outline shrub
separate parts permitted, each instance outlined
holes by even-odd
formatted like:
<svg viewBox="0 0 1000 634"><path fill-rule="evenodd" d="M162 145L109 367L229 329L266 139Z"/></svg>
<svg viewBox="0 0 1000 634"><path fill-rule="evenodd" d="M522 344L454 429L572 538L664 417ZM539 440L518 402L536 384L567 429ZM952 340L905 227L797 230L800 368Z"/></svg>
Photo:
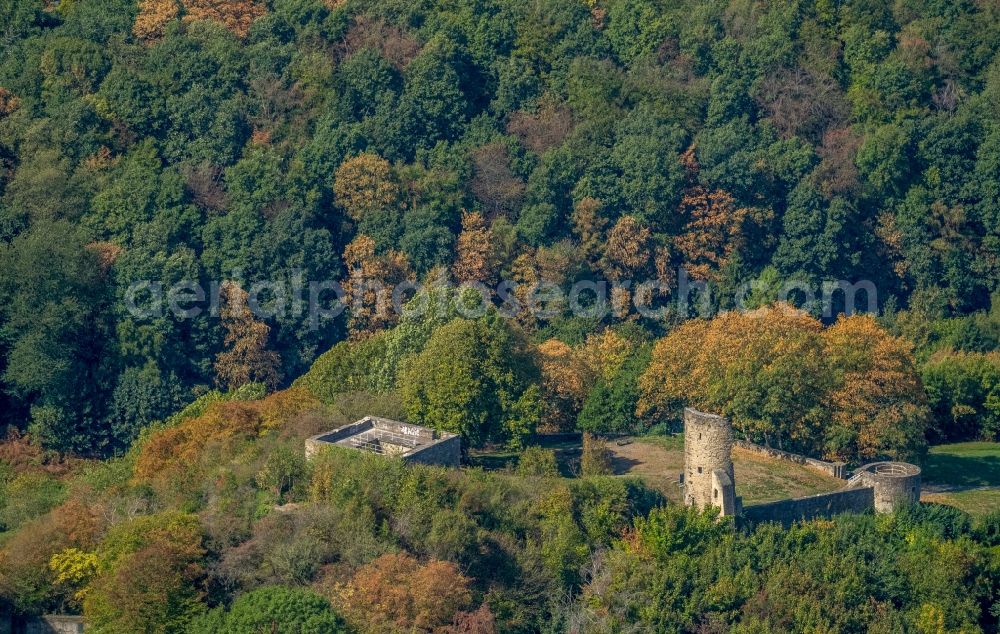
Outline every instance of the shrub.
<svg viewBox="0 0 1000 634"><path fill-rule="evenodd" d="M520 455L516 471L518 475L524 476L547 477L557 477L559 474L557 458L553 450L535 446L530 446L523 450Z"/></svg>
<svg viewBox="0 0 1000 634"><path fill-rule="evenodd" d="M343 624L326 599L311 591L299 588L290 588L279 586L267 586L239 596L228 610L218 608L196 618L190 625L188 631L192 634L339 634L347 631Z"/></svg>
<svg viewBox="0 0 1000 634"><path fill-rule="evenodd" d="M608 475L613 473L612 466L612 454L606 445L604 440L589 433L583 433L583 443L581 461L581 474L585 476Z"/></svg>
<svg viewBox="0 0 1000 634"><path fill-rule="evenodd" d="M306 391L292 388L256 401L218 401L210 403L201 414L181 421L177 425L154 432L143 442L137 456L135 470L136 478L141 481L166 481L173 477L188 474L192 482L198 482L195 471L202 461L205 449L210 446L219 447L224 451L229 447L256 438L283 425L294 417L319 407L319 402Z"/></svg>
<svg viewBox="0 0 1000 634"><path fill-rule="evenodd" d="M13 530L30 520L44 514L64 500L66 494L64 485L57 479L47 474L38 472L24 472L5 485L0 484L0 530Z"/></svg>

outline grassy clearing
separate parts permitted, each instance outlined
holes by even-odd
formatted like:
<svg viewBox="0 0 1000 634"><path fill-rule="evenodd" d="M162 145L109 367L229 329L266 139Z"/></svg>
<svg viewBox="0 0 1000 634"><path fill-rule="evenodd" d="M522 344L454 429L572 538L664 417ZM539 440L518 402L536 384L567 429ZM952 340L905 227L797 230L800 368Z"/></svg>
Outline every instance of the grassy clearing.
<svg viewBox="0 0 1000 634"><path fill-rule="evenodd" d="M788 461L771 458L736 448L733 452L733 456L737 490L737 494L742 496L746 504L767 502L834 491L844 487L844 480L834 478L816 470Z"/></svg>
<svg viewBox="0 0 1000 634"><path fill-rule="evenodd" d="M1000 443L990 442L967 442L932 447L930 451L923 469L923 480L929 483L968 487L1000 486Z"/></svg>
<svg viewBox="0 0 1000 634"><path fill-rule="evenodd" d="M992 489L976 489L957 492L939 493L924 493L920 499L924 502L933 502L956 507L974 516L981 516L993 512L1000 511L1000 488Z"/></svg>
<svg viewBox="0 0 1000 634"><path fill-rule="evenodd" d="M765 457L735 448L733 454L737 493L743 497L746 505L837 490L845 485L843 481L791 462ZM617 475L640 475L649 485L661 490L670 500L681 501L681 490L678 484L678 476L684 468L683 436L663 437L645 437L633 439L629 444L621 445L613 441L608 444L614 455L613 468Z"/></svg>
<svg viewBox="0 0 1000 634"><path fill-rule="evenodd" d="M844 481L787 461L774 459L737 449L733 451L734 465L738 495L743 496L745 505L833 491L843 487ZM610 440L607 444L612 453L612 468L615 475L639 476L650 486L660 491L670 500L680 502L683 496L677 478L684 468L683 435L666 436L651 436ZM579 473L580 446L579 441L560 438L556 440L541 437L538 444L555 451L561 474L566 477L573 477ZM501 449L470 452L469 461L473 465L489 470L516 469L519 452Z"/></svg>

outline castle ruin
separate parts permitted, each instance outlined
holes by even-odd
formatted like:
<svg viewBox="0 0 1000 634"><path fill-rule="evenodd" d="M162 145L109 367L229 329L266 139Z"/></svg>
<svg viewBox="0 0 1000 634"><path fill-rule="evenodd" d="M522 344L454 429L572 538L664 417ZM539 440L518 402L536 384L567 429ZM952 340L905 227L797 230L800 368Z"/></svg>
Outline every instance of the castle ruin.
<svg viewBox="0 0 1000 634"><path fill-rule="evenodd" d="M458 467L461 460L461 437L455 433L444 432L412 424L374 416L368 416L356 422L309 438L305 442L305 455L307 459L314 457L325 447L337 446L401 459L405 462Z"/></svg>
<svg viewBox="0 0 1000 634"><path fill-rule="evenodd" d="M917 503L920 497L920 468L914 465L900 462L878 462L865 465L854 472L839 491L744 507L735 492L735 478L731 454L734 442L732 426L727 418L686 408L684 412L684 441L685 471L680 478L684 488L684 504L701 509L716 507L722 517L739 515L750 521L778 521L784 524L848 512L858 513L873 510L879 513L889 513L899 508Z"/></svg>
<svg viewBox="0 0 1000 634"><path fill-rule="evenodd" d="M683 475L685 504L703 509L710 505L719 508L722 516L736 515L741 507L741 501L735 494L735 477L731 454L733 439L732 428L728 420L720 416L703 413L689 408L684 411L684 425L685 443L684 447L685 471Z"/></svg>

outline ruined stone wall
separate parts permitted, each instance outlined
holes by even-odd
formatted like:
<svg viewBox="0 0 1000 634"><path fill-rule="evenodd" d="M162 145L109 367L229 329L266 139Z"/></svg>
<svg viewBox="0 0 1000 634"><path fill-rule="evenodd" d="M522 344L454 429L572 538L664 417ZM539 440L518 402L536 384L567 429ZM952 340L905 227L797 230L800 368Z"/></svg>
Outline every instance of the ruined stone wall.
<svg viewBox="0 0 1000 634"><path fill-rule="evenodd" d="M431 443L439 434L432 429L406 423L378 417L371 416L364 419L371 422L372 426L377 429L390 432L399 436L412 438L422 443Z"/></svg>
<svg viewBox="0 0 1000 634"><path fill-rule="evenodd" d="M717 469L712 472L712 499L711 504L720 509L720 516L725 517L737 514L739 505L735 492L735 487L734 483L726 472L720 469Z"/></svg>
<svg viewBox="0 0 1000 634"><path fill-rule="evenodd" d="M82 634L85 630L83 617L79 616L63 615L44 615L27 620L24 624L23 629L24 634Z"/></svg>
<svg viewBox="0 0 1000 634"><path fill-rule="evenodd" d="M328 447L340 440L359 434L373 427L372 421L372 417L367 417L359 421L339 428L330 432L325 432L306 439L305 444L305 458L310 459L314 456L324 447Z"/></svg>
<svg viewBox="0 0 1000 634"><path fill-rule="evenodd" d="M461 436L452 436L417 450L403 458L405 462L437 465L449 467L459 467L461 460Z"/></svg>
<svg viewBox="0 0 1000 634"><path fill-rule="evenodd" d="M745 519L751 522L761 522L770 521L779 522L786 526L796 521L820 518L829 518L842 513L862 513L871 510L875 505L874 489L870 487L851 488L834 492L744 507L742 514Z"/></svg>
<svg viewBox="0 0 1000 634"><path fill-rule="evenodd" d="M734 445L741 449L769 457L788 461L806 466L840 479L846 478L846 464L841 462L828 462L773 448L763 446L744 440L735 440Z"/></svg>
<svg viewBox="0 0 1000 634"><path fill-rule="evenodd" d="M684 475L685 491L685 504L702 509L709 505L721 507L719 503L713 503L713 472L717 470L722 471L728 478L730 483L735 483L731 452L733 441L732 428L728 420L719 416L700 412L687 407L684 411L685 439L685 471Z"/></svg>

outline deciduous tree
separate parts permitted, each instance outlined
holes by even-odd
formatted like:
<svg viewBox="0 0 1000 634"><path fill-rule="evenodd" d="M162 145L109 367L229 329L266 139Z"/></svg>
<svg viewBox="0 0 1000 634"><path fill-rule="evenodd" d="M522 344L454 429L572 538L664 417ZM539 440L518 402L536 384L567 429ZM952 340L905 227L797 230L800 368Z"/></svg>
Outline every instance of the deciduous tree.
<svg viewBox="0 0 1000 634"><path fill-rule="evenodd" d="M451 271L458 282L475 282L491 285L494 281L497 266L495 250L496 246L492 233L486 225L482 214L475 212L463 212L462 219L462 231L459 235L456 247L456 259Z"/></svg>
<svg viewBox="0 0 1000 634"><path fill-rule="evenodd" d="M470 580L461 574L453 563L433 560L424 565L408 554L387 554L359 569L350 582L336 591L338 601L351 621L363 629L374 630L388 627L411 631L428 632L450 624L458 612L468 607L471 602Z"/></svg>
<svg viewBox="0 0 1000 634"><path fill-rule="evenodd" d="M224 26L238 37L243 38L247 36L251 27L255 21L267 13L267 8L264 4L249 0L183 0L185 8L184 20L188 21L199 20L210 20L218 22Z"/></svg>
<svg viewBox="0 0 1000 634"><path fill-rule="evenodd" d="M343 162L338 168L335 176L334 191L337 204L341 206L353 220L359 221L369 214L394 208L400 203L400 189L395 175L389 162L373 153L362 153Z"/></svg>
<svg viewBox="0 0 1000 634"><path fill-rule="evenodd" d="M837 383L831 395L831 428L826 430L826 453L839 459L866 460L883 457L916 462L921 460L926 448L925 433L930 414L925 393L912 355L912 344L888 333L869 315L859 315L840 319L823 333L826 357L836 373Z"/></svg>
<svg viewBox="0 0 1000 634"><path fill-rule="evenodd" d="M262 321L255 318L248 303L248 294L236 282L228 281L220 287L220 318L226 331L224 342L225 349L217 355L215 366L217 382L229 389L235 389L248 383L259 382L273 388L280 382L280 355L267 347L270 327Z"/></svg>
<svg viewBox="0 0 1000 634"><path fill-rule="evenodd" d="M375 241L361 234L346 246L343 259L349 276L343 283L345 301L349 308L349 331L353 339L363 338L395 324L400 319L393 300L394 287L412 276L408 260L404 254L391 250L384 255L377 255Z"/></svg>
<svg viewBox="0 0 1000 634"><path fill-rule="evenodd" d="M505 442L516 446L533 431L540 418L540 393L537 384L539 372L522 336L500 316L492 312L478 320L456 319L436 330L421 353L409 364L401 379L401 389L410 421L443 430L459 433L474 447L489 441Z"/></svg>

